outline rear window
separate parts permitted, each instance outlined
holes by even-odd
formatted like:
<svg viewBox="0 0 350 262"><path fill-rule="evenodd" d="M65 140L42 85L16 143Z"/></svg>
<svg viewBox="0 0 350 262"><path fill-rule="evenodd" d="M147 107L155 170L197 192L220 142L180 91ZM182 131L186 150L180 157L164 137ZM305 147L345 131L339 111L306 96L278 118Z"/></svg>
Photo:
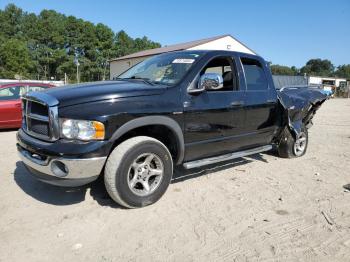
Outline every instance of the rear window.
<svg viewBox="0 0 350 262"><path fill-rule="evenodd" d="M264 72L263 68L260 62L254 59L246 58L241 58L241 60L244 70L246 80L247 90L254 90L259 91L266 90L268 89L268 85L265 73Z"/></svg>

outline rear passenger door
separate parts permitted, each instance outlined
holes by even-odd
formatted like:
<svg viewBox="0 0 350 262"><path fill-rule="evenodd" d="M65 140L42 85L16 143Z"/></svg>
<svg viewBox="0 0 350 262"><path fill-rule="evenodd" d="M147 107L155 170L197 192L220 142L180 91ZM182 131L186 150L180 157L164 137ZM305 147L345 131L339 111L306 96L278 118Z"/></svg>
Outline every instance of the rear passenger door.
<svg viewBox="0 0 350 262"><path fill-rule="evenodd" d="M246 118L244 130L247 135L247 138L249 142L249 147L252 147L269 144L277 127L276 122L277 118L276 114L277 110L277 96L274 87L269 85L270 81L268 77L270 74L263 60L241 56L240 59L243 71L246 89L245 104Z"/></svg>

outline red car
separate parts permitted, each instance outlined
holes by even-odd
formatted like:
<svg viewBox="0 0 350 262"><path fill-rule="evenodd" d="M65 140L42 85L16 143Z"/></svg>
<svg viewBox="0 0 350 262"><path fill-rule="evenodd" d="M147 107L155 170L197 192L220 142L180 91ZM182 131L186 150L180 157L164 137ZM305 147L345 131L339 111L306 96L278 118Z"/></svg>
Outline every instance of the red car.
<svg viewBox="0 0 350 262"><path fill-rule="evenodd" d="M20 128L22 120L21 96L27 92L45 90L44 89L55 87L55 85L40 83L17 82L17 83L0 84L0 129L13 128Z"/></svg>

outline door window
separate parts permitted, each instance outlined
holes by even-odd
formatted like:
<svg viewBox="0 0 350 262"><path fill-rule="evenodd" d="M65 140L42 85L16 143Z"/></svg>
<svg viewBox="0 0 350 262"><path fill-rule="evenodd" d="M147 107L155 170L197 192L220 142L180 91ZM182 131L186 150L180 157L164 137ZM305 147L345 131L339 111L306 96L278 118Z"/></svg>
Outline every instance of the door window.
<svg viewBox="0 0 350 262"><path fill-rule="evenodd" d="M247 90L264 91L268 89L268 85L265 73L263 68L260 62L254 59L246 58L241 58L241 60L244 70L247 88Z"/></svg>
<svg viewBox="0 0 350 262"><path fill-rule="evenodd" d="M216 90L209 91L211 92L216 91L229 91L238 90L238 87L236 70L233 64L232 59L231 57L219 57L212 59L202 70L200 75L202 75L205 73L215 73L220 74L223 78L223 88Z"/></svg>
<svg viewBox="0 0 350 262"><path fill-rule="evenodd" d="M14 87L1 88L0 91L0 101L18 100L25 92L25 88L22 86L12 86Z"/></svg>

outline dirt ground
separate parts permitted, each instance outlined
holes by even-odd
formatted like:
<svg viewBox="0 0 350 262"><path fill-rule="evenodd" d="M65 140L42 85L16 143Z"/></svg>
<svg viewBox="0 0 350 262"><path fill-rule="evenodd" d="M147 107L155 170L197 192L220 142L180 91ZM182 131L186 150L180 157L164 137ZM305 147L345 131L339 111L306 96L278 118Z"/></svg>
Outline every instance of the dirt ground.
<svg viewBox="0 0 350 262"><path fill-rule="evenodd" d="M256 155L227 163L190 172L177 169L173 182L161 200L154 205L141 209L129 210L120 208L111 201L103 187L102 181L98 181L89 186L73 189L60 188L38 182L29 175L17 157L15 146L15 131L0 131L0 261L280 261L350 261L350 192L342 187L350 182L350 99L333 99L325 103L314 118L314 124L309 133L310 141L307 154L300 159L281 159L270 153Z"/></svg>

